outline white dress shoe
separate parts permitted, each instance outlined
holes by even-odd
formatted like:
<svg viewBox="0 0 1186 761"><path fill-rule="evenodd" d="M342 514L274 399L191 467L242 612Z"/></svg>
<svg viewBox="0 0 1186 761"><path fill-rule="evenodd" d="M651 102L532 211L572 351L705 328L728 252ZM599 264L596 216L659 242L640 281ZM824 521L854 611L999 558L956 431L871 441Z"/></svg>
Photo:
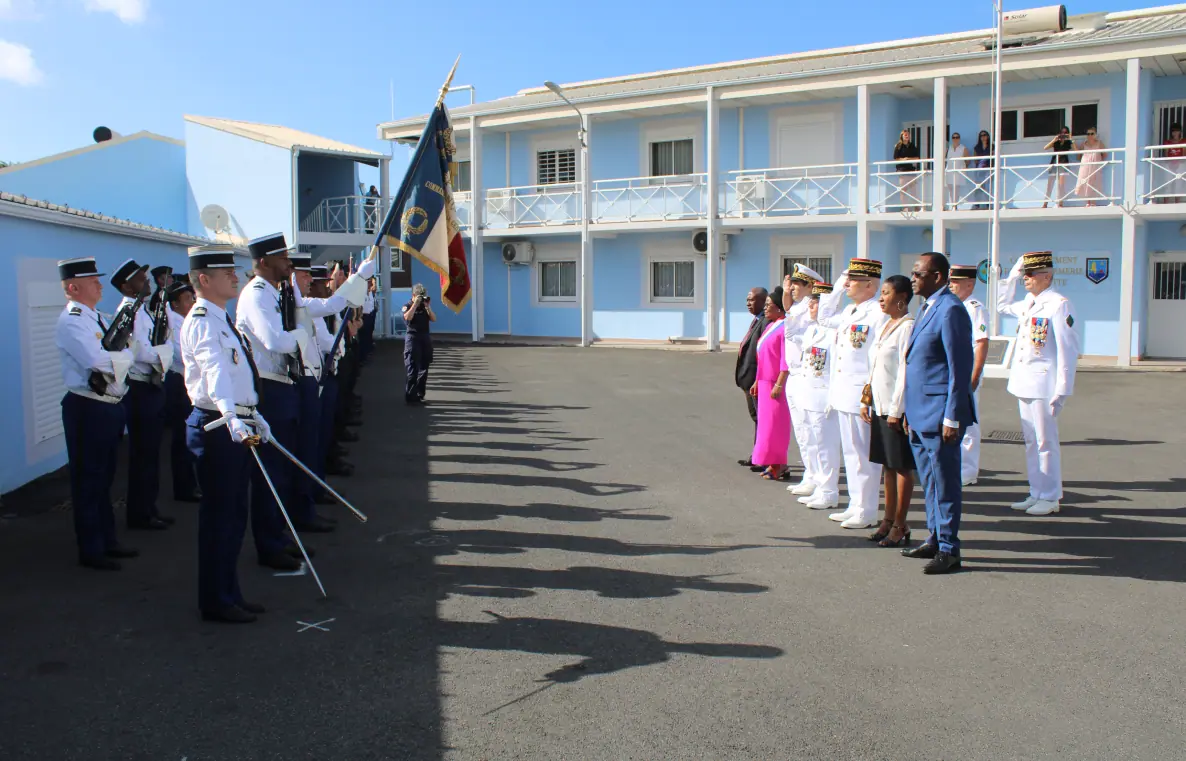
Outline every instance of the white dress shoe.
<svg viewBox="0 0 1186 761"><path fill-rule="evenodd" d="M799 501L810 509L817 510L834 509L838 507L838 500L831 500L813 495L810 497L800 497Z"/></svg>
<svg viewBox="0 0 1186 761"><path fill-rule="evenodd" d="M1033 496L1029 496L1023 501L1012 504L1010 509L1017 510L1027 510L1039 501Z"/></svg>
<svg viewBox="0 0 1186 761"><path fill-rule="evenodd" d="M1060 505L1057 501L1039 500L1025 511L1028 515L1043 516L1058 513L1060 509Z"/></svg>
<svg viewBox="0 0 1186 761"><path fill-rule="evenodd" d="M828 517L831 521L843 522L859 515L858 511L851 507L842 512L830 514Z"/></svg>
<svg viewBox="0 0 1186 761"><path fill-rule="evenodd" d="M978 481L977 477L969 480L963 481L962 486L967 487L977 485Z"/></svg>
<svg viewBox="0 0 1186 761"><path fill-rule="evenodd" d="M796 485L788 486L787 490L796 495L807 496L813 494L816 489L816 483L804 481Z"/></svg>
<svg viewBox="0 0 1186 761"><path fill-rule="evenodd" d="M876 521L869 520L859 514L841 523L841 527L847 529L864 529L875 525Z"/></svg>

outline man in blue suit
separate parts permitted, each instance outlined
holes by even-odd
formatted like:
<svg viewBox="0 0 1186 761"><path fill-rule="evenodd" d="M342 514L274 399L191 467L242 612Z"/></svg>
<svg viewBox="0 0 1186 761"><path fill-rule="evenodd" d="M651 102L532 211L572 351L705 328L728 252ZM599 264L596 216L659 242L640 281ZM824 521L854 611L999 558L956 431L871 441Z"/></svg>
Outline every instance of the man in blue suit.
<svg viewBox="0 0 1186 761"><path fill-rule="evenodd" d="M925 574L945 574L959 569L961 565L958 532L962 509L961 442L966 428L977 420L971 398L971 378L973 362L970 316L960 300L948 288L950 266L946 257L938 253L927 253L919 257L912 269L912 290L925 300L912 332L906 356L905 415L911 445L924 490L929 539L920 547L902 551L905 556L930 560L924 569Z"/></svg>

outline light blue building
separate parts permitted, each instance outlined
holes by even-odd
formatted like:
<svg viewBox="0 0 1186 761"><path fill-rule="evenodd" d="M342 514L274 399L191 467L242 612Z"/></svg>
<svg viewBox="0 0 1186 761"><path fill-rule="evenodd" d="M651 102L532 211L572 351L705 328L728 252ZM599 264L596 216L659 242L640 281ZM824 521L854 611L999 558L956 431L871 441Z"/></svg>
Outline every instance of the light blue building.
<svg viewBox="0 0 1186 761"><path fill-rule="evenodd" d="M458 188L469 228L476 297L462 315L440 314L439 330L482 336L513 335L610 341L696 339L710 348L741 339L749 321L743 301L751 286L773 286L796 260L834 279L853 255L883 260L886 274L906 273L919 252L938 249L958 263L980 263L990 257L992 173L946 151L953 132L971 149L982 129L992 133L995 30L977 31L580 82L559 87L571 105L542 85L513 96L451 110L463 169ZM1085 15L1023 29L1007 24L1002 52L1002 130L996 149L1000 175L1000 262L1005 271L1027 250L1053 250L1057 260L1056 287L1075 302L1086 359L1127 365L1144 356L1186 359L1186 162L1169 143L1171 124L1186 120L1186 8L1174 6L1129 12ZM1064 124L1077 144L1097 130L1105 149L1073 152L1062 181L1050 172L1051 152L1043 149ZM426 119L422 116L378 125L380 138L414 144ZM902 129L918 144L922 157L913 171L899 172L892 153ZM582 170L581 121L586 123L589 171ZM417 264L413 278L436 281ZM1000 332L1012 334L1009 318L1001 319Z"/></svg>

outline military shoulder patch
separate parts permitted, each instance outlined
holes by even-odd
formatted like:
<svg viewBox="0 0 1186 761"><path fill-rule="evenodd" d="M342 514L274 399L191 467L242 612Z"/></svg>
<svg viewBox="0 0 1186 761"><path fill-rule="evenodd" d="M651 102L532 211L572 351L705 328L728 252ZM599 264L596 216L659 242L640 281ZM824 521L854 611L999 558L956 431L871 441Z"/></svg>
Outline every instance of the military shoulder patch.
<svg viewBox="0 0 1186 761"><path fill-rule="evenodd" d="M262 281L257 281L253 287L255 289L260 290L264 290L265 288L265 283Z"/></svg>
<svg viewBox="0 0 1186 761"><path fill-rule="evenodd" d="M73 306L69 309L68 313L73 316L78 316L82 314L81 307Z"/></svg>
<svg viewBox="0 0 1186 761"><path fill-rule="evenodd" d="M203 306L197 306L192 309L190 313L192 316L199 317L205 317L207 313L207 309Z"/></svg>
<svg viewBox="0 0 1186 761"><path fill-rule="evenodd" d="M1066 322L1068 326L1069 327L1073 327L1074 321L1074 319L1072 315L1068 314L1066 318Z"/></svg>

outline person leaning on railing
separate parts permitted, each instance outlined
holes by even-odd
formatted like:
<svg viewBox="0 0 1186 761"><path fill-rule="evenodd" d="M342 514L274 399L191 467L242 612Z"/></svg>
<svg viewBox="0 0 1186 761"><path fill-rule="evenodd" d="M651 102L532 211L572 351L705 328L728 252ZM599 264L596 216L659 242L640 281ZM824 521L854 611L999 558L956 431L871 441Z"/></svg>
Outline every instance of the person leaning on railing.
<svg viewBox="0 0 1186 761"><path fill-rule="evenodd" d="M896 163L895 169L899 174L898 181L899 195L902 200L903 210L920 210L920 200L914 190L917 173L921 170L918 161L920 157L920 151L918 147L911 139L909 130L903 129L894 150L893 157Z"/></svg>
<svg viewBox="0 0 1186 761"><path fill-rule="evenodd" d="M975 170L970 173L972 181L977 183L971 197L976 200L972 207L975 210L986 210L991 208L991 197L992 179L991 175L993 148L990 135L987 131L981 130L978 136L977 142L973 149L973 158L968 162Z"/></svg>
<svg viewBox="0 0 1186 761"><path fill-rule="evenodd" d="M1186 195L1186 180L1183 176L1186 171L1186 140L1183 136L1182 126L1176 122L1170 125L1170 138L1165 142L1168 147L1161 149L1161 158L1159 162L1164 170L1173 176L1168 182L1158 183L1166 194L1154 199L1160 203L1180 203Z"/></svg>

